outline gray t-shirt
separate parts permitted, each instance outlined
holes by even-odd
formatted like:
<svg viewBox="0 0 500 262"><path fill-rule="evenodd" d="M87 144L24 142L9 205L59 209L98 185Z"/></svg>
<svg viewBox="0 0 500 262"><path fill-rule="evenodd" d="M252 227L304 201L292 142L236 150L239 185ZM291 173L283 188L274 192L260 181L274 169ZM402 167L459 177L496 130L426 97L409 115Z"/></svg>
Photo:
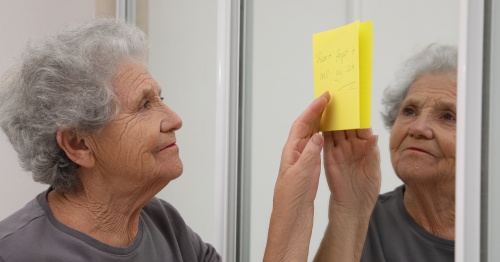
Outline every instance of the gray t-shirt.
<svg viewBox="0 0 500 262"><path fill-rule="evenodd" d="M0 261L149 261L221 261L220 257L212 246L202 241L200 237L188 227L176 209L168 203L157 198L150 200L141 212L138 233L135 239L129 246L121 248L107 245L87 235L66 226L56 220L48 205L47 196L50 189L39 195L24 207L4 220L0 222Z"/></svg>
<svg viewBox="0 0 500 262"><path fill-rule="evenodd" d="M454 241L443 239L428 232L414 221L405 208L403 202L404 186L400 186L393 191L379 196L370 220L367 237L364 246L361 261L366 262L382 262L386 261L390 262L411 261L419 262L440 261L454 261Z"/></svg>

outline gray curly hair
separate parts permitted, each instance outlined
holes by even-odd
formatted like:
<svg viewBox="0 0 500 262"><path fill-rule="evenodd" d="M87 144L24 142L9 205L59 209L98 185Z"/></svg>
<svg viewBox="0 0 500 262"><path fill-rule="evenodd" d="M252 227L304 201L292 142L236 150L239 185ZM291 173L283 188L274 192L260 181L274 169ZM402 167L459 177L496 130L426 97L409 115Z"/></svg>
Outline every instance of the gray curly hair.
<svg viewBox="0 0 500 262"><path fill-rule="evenodd" d="M403 63L402 67L397 73L395 82L385 89L382 101L384 108L383 112L381 113L385 126L389 131L392 128L397 116L402 102L405 98L411 85L420 77L426 74L442 72L457 72L457 59L458 61L457 49L455 46L447 45L431 44L411 57Z"/></svg>
<svg viewBox="0 0 500 262"><path fill-rule="evenodd" d="M64 192L77 192L80 188L80 181L77 174L78 165L70 160L59 146L56 139L56 134L59 129L71 130L83 134L96 134L117 115L119 106L116 94L111 84L118 66L127 61L134 61L146 64L149 47L146 35L139 29L126 23L112 19L93 19L75 24L38 40L28 42L18 63L7 72L0 83L0 126L6 134L18 155L21 167L25 170L31 172L35 181L50 185L56 190Z"/></svg>

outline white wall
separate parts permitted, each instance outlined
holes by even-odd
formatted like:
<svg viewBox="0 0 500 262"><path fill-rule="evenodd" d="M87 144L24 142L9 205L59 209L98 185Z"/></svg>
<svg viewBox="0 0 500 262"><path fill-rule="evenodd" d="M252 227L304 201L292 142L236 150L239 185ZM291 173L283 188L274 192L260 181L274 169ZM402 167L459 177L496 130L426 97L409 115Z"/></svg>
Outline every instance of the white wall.
<svg viewBox="0 0 500 262"><path fill-rule="evenodd" d="M94 17L95 7L94 1L43 0L45 1L20 0L10 1L0 1L0 30L1 34L0 47L0 75L3 75L8 68L15 62L27 40L51 31L75 20L85 19ZM21 170L18 162L16 153L7 139L4 133L0 131L0 181L0 221L23 206L32 199L40 192L46 189L48 186L39 184L33 181L30 174Z"/></svg>
<svg viewBox="0 0 500 262"><path fill-rule="evenodd" d="M384 129L379 113L382 91L391 81L399 64L416 50L432 42L455 44L458 42L458 2L451 0L442 1L360 0L351 2L359 3L359 9L348 8L344 0L283 1L255 0L250 2L252 13L249 19L252 32L248 40L252 55L248 78L252 89L251 168L252 177L251 218L251 261L260 261L263 257L272 205L272 196L279 165L281 151L293 121L313 99L312 48L312 34L345 25L348 17L359 18L363 21L372 20L374 28L373 87L372 108L373 130L379 137L379 144L381 151L383 180L381 192L388 192L402 183L395 175L392 169L388 148L389 132ZM329 191L323 175L315 203L315 217L312 240L310 247L310 261L315 254L326 227Z"/></svg>

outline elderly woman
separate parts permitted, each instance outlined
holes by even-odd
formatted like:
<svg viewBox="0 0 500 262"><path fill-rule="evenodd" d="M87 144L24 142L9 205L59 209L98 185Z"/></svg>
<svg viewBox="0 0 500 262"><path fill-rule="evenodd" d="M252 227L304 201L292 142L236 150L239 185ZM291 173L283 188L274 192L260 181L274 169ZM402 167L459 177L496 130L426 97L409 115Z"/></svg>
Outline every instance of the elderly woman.
<svg viewBox="0 0 500 262"><path fill-rule="evenodd" d="M410 58L404 65L398 76L398 80L385 91L383 102L385 109L383 116L387 128L391 130L389 146L392 164L396 174L404 184L393 191L379 196L377 201L377 180L380 170L376 168L376 160L365 157L365 161L359 161L359 156L363 156L365 148L359 141L366 131L360 130L356 131L336 132L325 134L324 153L326 174L331 192L329 212L329 224L322 243L316 257L316 261L328 261L343 249L349 250L340 261L454 261L455 189L455 162L457 51L455 47L440 45L430 45L426 49Z"/></svg>
<svg viewBox="0 0 500 262"><path fill-rule="evenodd" d="M18 154L22 167L33 174L34 180L51 186L24 207L0 223L0 261L219 261L220 257L214 248L205 242L187 226L174 207L154 196L170 182L180 176L183 170L175 134L182 126L182 121L173 110L163 103L160 86L149 73L146 65L148 42L145 34L135 27L111 19L95 19L72 26L38 41L30 42L25 49L21 61L8 72L1 84L0 95L0 124ZM291 254L287 250L293 250L307 256L307 249L294 243L310 234L312 224L303 225L301 220L293 221L293 215L302 210L310 212L314 197L298 202L285 196L299 194L317 184L323 137L316 133L321 114L330 96L326 94L314 101L294 123L283 152L280 172L274 204L281 208L273 210L273 225L269 234L270 242L266 251L269 257L297 258L295 253ZM292 237L281 232L293 232ZM305 174L306 179L296 180Z"/></svg>

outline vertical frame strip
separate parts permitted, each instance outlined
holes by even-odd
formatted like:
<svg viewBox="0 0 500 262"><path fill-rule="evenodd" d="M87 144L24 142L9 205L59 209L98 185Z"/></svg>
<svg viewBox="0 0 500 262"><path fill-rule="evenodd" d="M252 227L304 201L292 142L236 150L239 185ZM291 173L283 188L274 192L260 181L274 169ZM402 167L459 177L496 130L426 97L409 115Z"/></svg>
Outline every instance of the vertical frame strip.
<svg viewBox="0 0 500 262"><path fill-rule="evenodd" d="M362 15L361 10L362 4L362 0L346 0L346 24L352 23L353 22L359 19L360 20L362 20Z"/></svg>
<svg viewBox="0 0 500 262"><path fill-rule="evenodd" d="M239 62L240 52L239 48L240 42L240 0L218 0L217 57L217 79L216 102L216 163L215 168L216 182L215 189L216 195L215 199L216 217L216 247L221 255L223 261L236 261L238 243L237 238L238 190L238 165L239 153L238 148L239 136L238 123L239 107Z"/></svg>
<svg viewBox="0 0 500 262"><path fill-rule="evenodd" d="M481 148L482 90L483 40L484 0L460 0L459 50L457 94L457 131L456 176L456 226L455 261L459 262L474 261L480 261L481 195Z"/></svg>
<svg viewBox="0 0 500 262"><path fill-rule="evenodd" d="M116 0L116 17L117 19L126 21L130 24L135 25L136 23L136 0Z"/></svg>
<svg viewBox="0 0 500 262"><path fill-rule="evenodd" d="M498 15L500 12L500 1L486 0L485 8L486 12L485 27L485 60L490 60L485 62L485 72L489 73L485 80L489 89L489 93L483 95L483 99L487 101L488 107L484 115L488 124L489 132L483 132L483 135L488 137L482 141L489 147L485 156L487 163L482 162L488 171L486 180L483 176L483 186L486 181L488 190L482 190L484 195L484 191L487 191L486 201L481 206L487 205L486 211L482 212L483 217L482 222L482 240L482 255L485 259L481 261L500 261L500 251L498 247L500 240L500 227L497 225L500 217L500 207L497 200L500 199L500 193L498 189L500 186L500 178L498 175L500 172L500 138L497 131L500 130L500 122L498 116L500 113L500 104L496 101L500 95L500 90L498 87L500 84L500 76L498 73L500 69L500 18Z"/></svg>

